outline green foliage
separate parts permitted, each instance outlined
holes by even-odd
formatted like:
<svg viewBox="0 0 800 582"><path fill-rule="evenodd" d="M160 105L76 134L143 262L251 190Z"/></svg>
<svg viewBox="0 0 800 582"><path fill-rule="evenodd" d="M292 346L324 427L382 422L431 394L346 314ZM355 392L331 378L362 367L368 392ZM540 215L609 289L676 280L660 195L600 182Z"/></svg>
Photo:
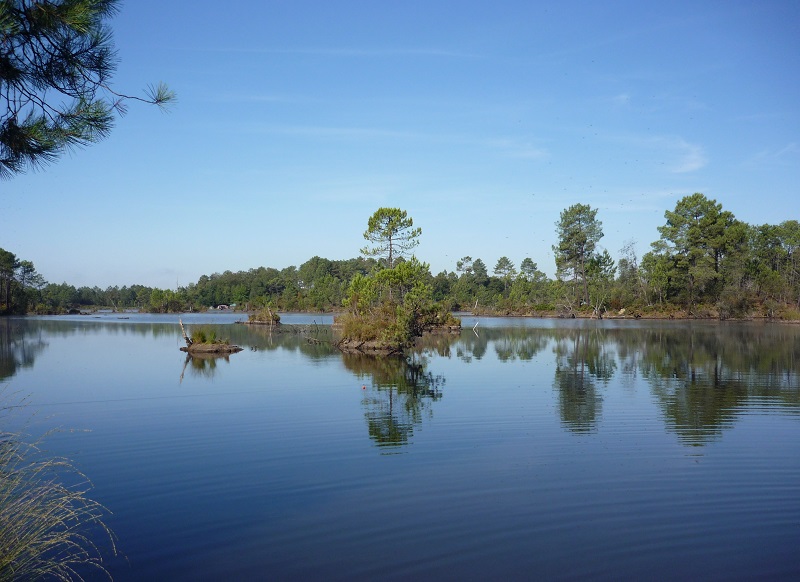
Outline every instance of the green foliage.
<svg viewBox="0 0 800 582"><path fill-rule="evenodd" d="M606 249L601 253L595 253L590 259L586 267L586 276L589 283L589 304L593 310L593 314L600 317L606 309L614 281L614 277L616 270L613 260Z"/></svg>
<svg viewBox="0 0 800 582"><path fill-rule="evenodd" d="M516 271L513 263L507 256L502 256L497 262L494 269L494 274L504 282L504 292L507 291L508 287L516 276Z"/></svg>
<svg viewBox="0 0 800 582"><path fill-rule="evenodd" d="M587 266L593 255L597 242L603 237L602 224L596 217L597 210L582 204L576 204L561 212L560 219L556 224L559 244L552 246L555 256L558 278L564 280L572 280L575 291L582 282L583 289L583 301L589 304L589 284L586 271Z"/></svg>
<svg viewBox="0 0 800 582"><path fill-rule="evenodd" d="M219 338L217 335L217 331L215 328L208 326L197 326L192 328L190 338L194 344L230 344L229 340L226 338Z"/></svg>
<svg viewBox="0 0 800 582"><path fill-rule="evenodd" d="M149 302L145 309L150 312L155 313L173 313L185 311L185 304L180 294L174 291L170 290L153 289L150 294Z"/></svg>
<svg viewBox="0 0 800 582"><path fill-rule="evenodd" d="M0 313L14 312L13 297L13 292L15 288L15 273L19 265L17 257L12 253L4 249L0 248Z"/></svg>
<svg viewBox="0 0 800 582"><path fill-rule="evenodd" d="M111 32L106 23L118 10L118 0L2 0L0 7L0 96L6 103L6 111L0 114L0 178L8 178L29 168L36 168L53 161L66 150L98 141L107 136L113 124L115 112L124 114L127 101L133 99L161 106L173 100L176 96L162 84L150 89L144 98L121 95L110 88L110 81L115 69L116 61Z"/></svg>
<svg viewBox="0 0 800 582"><path fill-rule="evenodd" d="M213 273L174 291L139 285L101 288L47 283L30 262L0 248L0 313L65 313L72 309L87 310L97 307L163 312L207 310L210 306L237 304L237 309L257 311L268 305L272 311L340 311L343 307L358 318L375 311L375 306L386 299L400 304L418 281L429 287L432 301L449 310L466 310L490 314L599 314L608 309L657 315L706 312L712 316L735 317L757 314L774 317L786 307L800 308L800 221L789 220L777 225L750 226L735 219L718 204L697 193L678 202L675 212L666 212L667 224L659 229L663 236L639 262L632 242L627 242L616 265L609 253L589 244L601 231L593 209L579 204L561 212L571 230L568 240L586 239L583 250L594 249L589 254L570 254L578 247L569 245L556 263L562 265L555 280L549 279L528 256L520 261L518 275L509 256L499 258L491 277L482 259L465 256L456 262L456 272L442 272L432 277L427 266L412 257L406 261L393 250L393 268L373 258L331 260L316 256L297 267L260 267L246 271ZM578 223L586 232L571 232Z"/></svg>
<svg viewBox="0 0 800 582"><path fill-rule="evenodd" d="M466 256L461 259L457 261L456 270L464 275L469 276L473 274L473 262L472 257Z"/></svg>
<svg viewBox="0 0 800 582"><path fill-rule="evenodd" d="M777 310L776 316L780 319L788 321L800 321L800 308L787 306L783 306Z"/></svg>
<svg viewBox="0 0 800 582"><path fill-rule="evenodd" d="M272 310L270 306L265 306L257 312L250 314L248 318L249 322L262 323L276 325L280 323L280 317L278 313Z"/></svg>
<svg viewBox="0 0 800 582"><path fill-rule="evenodd" d="M754 307L754 298L751 293L746 290L728 285L721 293L717 306L718 315L720 319L739 318L743 318L749 316Z"/></svg>
<svg viewBox="0 0 800 582"><path fill-rule="evenodd" d="M380 208L368 219L368 227L362 236L375 246L362 248L360 252L366 256L379 257L383 259L385 266L391 268L395 266L396 259L405 256L420 243L418 239L421 234L421 228L413 228L413 219L407 216L407 212L398 208Z"/></svg>
<svg viewBox="0 0 800 582"><path fill-rule="evenodd" d="M669 294L690 307L704 300L716 301L725 283L725 259L732 257L745 235L745 231L731 213L723 210L721 205L699 193L680 199L674 211L665 211L666 224L658 228L662 238L653 244L654 252L668 258L671 264L668 270L670 285ZM729 265L729 275L733 265Z"/></svg>
<svg viewBox="0 0 800 582"><path fill-rule="evenodd" d="M44 279L36 270L31 261L18 259L15 254L0 248L0 314L26 313L30 305L35 304L38 290L45 285Z"/></svg>
<svg viewBox="0 0 800 582"><path fill-rule="evenodd" d="M426 280L430 278L429 267L412 256L409 260L398 263L395 267L380 270L370 275L356 275L351 282L344 304L348 311L336 320L342 327L342 337L363 341L377 341L383 344L401 349L408 346L425 331L443 319L439 307L434 303L432 289Z"/></svg>
<svg viewBox="0 0 800 582"><path fill-rule="evenodd" d="M620 251L621 256L617 263L618 276L612 291L612 296L610 302L614 309L618 309L622 307L643 307L646 303L646 287L644 279L644 272L639 264L635 248L635 241L629 239Z"/></svg>
<svg viewBox="0 0 800 582"><path fill-rule="evenodd" d="M488 278L488 273L487 268L484 262L479 258L472 263L473 272L475 279L476 283L481 284L485 284Z"/></svg>

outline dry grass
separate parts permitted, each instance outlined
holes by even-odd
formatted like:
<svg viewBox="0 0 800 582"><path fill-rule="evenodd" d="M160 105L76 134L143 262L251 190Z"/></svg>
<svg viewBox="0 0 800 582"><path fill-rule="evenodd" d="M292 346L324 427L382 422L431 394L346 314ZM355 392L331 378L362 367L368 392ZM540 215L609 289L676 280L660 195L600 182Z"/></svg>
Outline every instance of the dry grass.
<svg viewBox="0 0 800 582"><path fill-rule="evenodd" d="M8 400L0 390L0 492L0 580L83 580L81 573L93 569L111 578L102 563L103 550L108 543L111 555L116 555L115 537L103 520L109 511L86 496L92 485L74 466L68 459L49 456L40 448L44 437L31 443L26 442L21 432L7 432L4 428L11 416L25 409L25 403L9 406L3 404Z"/></svg>

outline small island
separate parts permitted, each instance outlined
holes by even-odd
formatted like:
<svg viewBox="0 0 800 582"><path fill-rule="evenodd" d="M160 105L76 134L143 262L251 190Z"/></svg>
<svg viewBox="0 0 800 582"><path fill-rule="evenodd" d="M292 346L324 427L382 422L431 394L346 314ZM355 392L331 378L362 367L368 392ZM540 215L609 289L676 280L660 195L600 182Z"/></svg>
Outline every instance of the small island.
<svg viewBox="0 0 800 582"><path fill-rule="evenodd" d="M370 217L364 237L376 246L360 250L364 255L381 257L374 271L366 275L356 274L351 281L344 303L348 311L337 318L334 325L341 337L334 345L343 352L382 355L400 355L425 333L433 330L460 333L462 323L442 305L434 301L432 289L426 278L430 267L412 255L407 260L403 257L417 245L421 230L413 227L413 221L404 210L396 208L380 208Z"/></svg>
<svg viewBox="0 0 800 582"><path fill-rule="evenodd" d="M192 331L191 338L187 333L180 319L179 322L183 337L187 345L179 348L190 355L226 355L239 352L244 349L239 346L232 344L226 339L217 338L215 329L200 327Z"/></svg>
<svg viewBox="0 0 800 582"><path fill-rule="evenodd" d="M272 309L268 306L266 306L257 312L249 314L247 321L241 322L247 325L265 325L271 327L276 327L281 325L280 317L278 313L272 311Z"/></svg>

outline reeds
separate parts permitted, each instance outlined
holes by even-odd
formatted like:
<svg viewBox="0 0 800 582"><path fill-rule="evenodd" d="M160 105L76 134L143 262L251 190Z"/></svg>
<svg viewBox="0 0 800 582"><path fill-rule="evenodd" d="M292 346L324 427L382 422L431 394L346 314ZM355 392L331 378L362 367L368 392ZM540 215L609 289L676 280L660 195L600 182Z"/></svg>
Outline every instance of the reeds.
<svg viewBox="0 0 800 582"><path fill-rule="evenodd" d="M50 579L68 581L83 580L82 574L94 569L111 578L104 566L102 549L108 544L111 555L116 555L115 537L103 520L108 510L87 496L91 483L68 459L48 456L40 447L44 438L26 444L22 432L8 432L0 425L0 580L27 580ZM24 402L22 406L0 406L0 423L6 424L10 413L24 408ZM5 400L1 390L0 399Z"/></svg>
<svg viewBox="0 0 800 582"><path fill-rule="evenodd" d="M190 338L193 344L228 344L231 342L226 338L221 338L217 336L217 330L212 327L204 326L192 327Z"/></svg>
<svg viewBox="0 0 800 582"><path fill-rule="evenodd" d="M191 336L192 343L204 344L207 343L214 343L216 340L216 330L211 328L203 327L194 327L191 332Z"/></svg>

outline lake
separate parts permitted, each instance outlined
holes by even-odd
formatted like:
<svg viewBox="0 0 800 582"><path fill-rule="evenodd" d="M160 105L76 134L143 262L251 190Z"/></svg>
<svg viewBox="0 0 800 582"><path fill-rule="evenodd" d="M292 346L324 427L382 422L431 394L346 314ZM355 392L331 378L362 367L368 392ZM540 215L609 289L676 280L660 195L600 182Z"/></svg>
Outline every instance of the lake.
<svg viewBox="0 0 800 582"><path fill-rule="evenodd" d="M106 565L115 580L329 580L648 579L671 580L800 579L800 326L759 323L610 321L464 318L461 336L428 336L407 360L343 355L330 346L330 316L284 315L283 321L306 325L301 333L280 333L234 324L237 314L181 316L189 328L204 322L246 349L225 359L187 361L176 316L102 314L89 316L0 319L0 382L7 397L26 396L25 430L36 437L54 426L62 429L45 440L47 452L68 457L93 481L92 497L107 507L121 556L109 556Z"/></svg>

